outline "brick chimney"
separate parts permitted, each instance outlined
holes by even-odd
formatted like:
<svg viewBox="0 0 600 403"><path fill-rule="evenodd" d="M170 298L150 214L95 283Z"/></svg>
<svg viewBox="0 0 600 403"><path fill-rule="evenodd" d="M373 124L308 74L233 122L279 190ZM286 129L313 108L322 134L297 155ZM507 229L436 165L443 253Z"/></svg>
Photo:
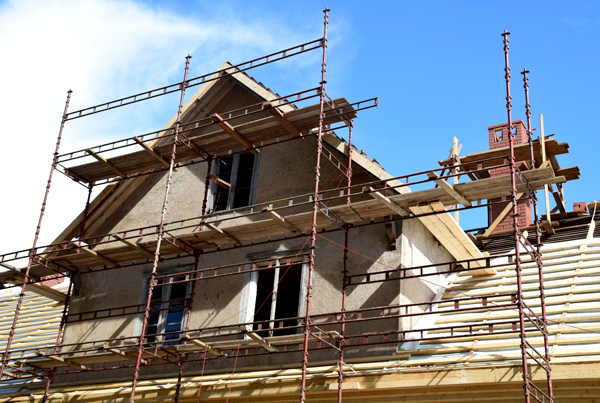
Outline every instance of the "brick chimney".
<svg viewBox="0 0 600 403"><path fill-rule="evenodd" d="M489 137L489 149L491 150L509 146L508 135L508 123L504 123L488 127ZM519 226L529 226L532 222L532 209L530 200L520 200L517 204ZM527 133L525 124L522 120L512 121L513 127L513 134L514 145L527 143ZM511 212L509 212L493 232L499 232L509 230L513 230ZM491 225L504 209L509 202L492 206L488 225ZM504 167L490 170L491 177L510 174L510 167ZM523 161L517 161L518 166L521 171L528 169ZM489 202L496 202L509 200L509 197L490 199Z"/></svg>

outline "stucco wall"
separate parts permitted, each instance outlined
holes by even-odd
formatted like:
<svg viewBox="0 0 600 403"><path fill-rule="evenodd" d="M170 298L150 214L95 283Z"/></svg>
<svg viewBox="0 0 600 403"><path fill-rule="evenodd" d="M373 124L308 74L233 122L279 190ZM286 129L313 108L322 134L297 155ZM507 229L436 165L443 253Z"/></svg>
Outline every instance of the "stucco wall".
<svg viewBox="0 0 600 403"><path fill-rule="evenodd" d="M351 230L349 261L350 275L453 260L451 256L416 218L396 223L397 235L396 250L390 250L384 223ZM313 193L317 142L310 137L262 148L256 193L256 204L293 195ZM70 313L82 312L145 303L145 284L151 265L133 267L80 275L78 291L71 302ZM190 316L190 329L238 323L240 310L243 305L242 294L244 274L198 281ZM311 312L315 314L337 311L341 308L342 293L343 248L318 236L317 243ZM408 279L347 288L347 310L430 300L437 290L434 286L419 279ZM109 221L102 232L107 233L156 224L160 217L166 182L166 173L152 176L125 207ZM166 222L200 215L204 193L207 163L181 168L173 175ZM140 328L140 315L118 317L67 324L64 339L66 344L121 337L129 338L132 343ZM199 269L249 261L249 255L279 250L298 250L306 242L307 235L298 238L265 245L239 248L224 252L202 254L199 259ZM347 325L347 334L387 332L410 328L418 318L411 320L388 319ZM299 353L240 358L238 366L262 365L299 362ZM389 344L378 346L347 348L347 357L393 354L398 345ZM339 171L324 160L321 164L321 189L345 184ZM129 369L76 375L78 380L88 377L112 377L131 374ZM175 365L143 367L142 374L176 372ZM192 257L175 261L166 261L159 264L161 270L193 264ZM241 91L233 103L222 102L218 110L229 110L238 103L252 102ZM338 354L332 350L311 352L311 360L335 359ZM360 169L355 167L353 184L375 180ZM233 366L232 359L207 361L207 369ZM344 244L344 231L323 233L323 236L338 244ZM191 362L186 365L186 371L200 370L201 362ZM325 330L339 330L339 325L329 325ZM74 376L60 376L57 380L73 380ZM441 282L437 275L426 279L433 282ZM301 206L296 212L309 210L312 206ZM248 217L235 219L240 222L256 218ZM371 341L381 341L383 336L375 336ZM340 199L331 204L346 202Z"/></svg>

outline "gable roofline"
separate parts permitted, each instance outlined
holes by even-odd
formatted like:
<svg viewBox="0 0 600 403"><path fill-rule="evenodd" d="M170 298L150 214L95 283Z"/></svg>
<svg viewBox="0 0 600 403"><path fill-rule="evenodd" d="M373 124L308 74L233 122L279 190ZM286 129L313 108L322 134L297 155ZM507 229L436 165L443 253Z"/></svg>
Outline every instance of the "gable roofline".
<svg viewBox="0 0 600 403"><path fill-rule="evenodd" d="M110 205L118 198L123 202L136 192L147 180L149 176L143 176L129 181L128 186L123 182L110 184L97 195L90 204L88 215L88 224L96 219L102 218L106 209ZM281 97L246 73L236 68L229 62L224 62L210 78L216 78L225 74L235 80L262 99L269 101ZM393 178L381 165L353 146L352 151L353 162L378 179L384 180ZM201 86L185 103L182 108L182 116L184 116L220 82L220 80L211 80ZM72 239L79 230L84 214L83 210L58 236L52 243L53 244ZM323 137L323 141L338 151L347 156L349 151L348 143L333 132L327 132ZM163 127L157 136L172 127L178 118L176 112ZM284 113L298 108L292 104L276 106ZM411 192L408 187L395 188L400 193ZM392 186L400 186L401 182L391 179L388 183ZM151 147L157 144L159 140L147 143Z"/></svg>

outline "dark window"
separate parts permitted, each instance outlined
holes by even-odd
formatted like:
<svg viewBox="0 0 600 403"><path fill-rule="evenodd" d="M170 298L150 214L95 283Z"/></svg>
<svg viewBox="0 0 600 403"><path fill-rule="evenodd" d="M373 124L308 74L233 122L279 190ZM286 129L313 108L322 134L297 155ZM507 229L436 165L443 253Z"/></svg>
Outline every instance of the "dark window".
<svg viewBox="0 0 600 403"><path fill-rule="evenodd" d="M162 333L182 331L187 312L188 290L188 283L170 284L174 282L185 280L187 276L175 276L167 279L163 279L159 280L159 286L154 288L151 300L150 314L146 329L147 342L165 341L164 345L170 345L169 340L176 340L180 338L180 333L174 333L162 335Z"/></svg>
<svg viewBox="0 0 600 403"><path fill-rule="evenodd" d="M249 153L217 158L214 168L213 175L218 179L211 184L213 201L212 205L213 209L212 212L224 211L234 208L244 207L252 204L252 200L254 183L256 160L256 155Z"/></svg>
<svg viewBox="0 0 600 403"><path fill-rule="evenodd" d="M297 333L297 329L276 329L289 326L294 326L298 324L298 319L284 320L287 318L296 318L299 314L299 310L301 290L302 269L302 265L294 265L288 266L284 266L268 270L258 272L258 277L255 308L257 311L253 321L270 321L260 325L260 330L258 324L254 324L254 329L261 337L288 335Z"/></svg>

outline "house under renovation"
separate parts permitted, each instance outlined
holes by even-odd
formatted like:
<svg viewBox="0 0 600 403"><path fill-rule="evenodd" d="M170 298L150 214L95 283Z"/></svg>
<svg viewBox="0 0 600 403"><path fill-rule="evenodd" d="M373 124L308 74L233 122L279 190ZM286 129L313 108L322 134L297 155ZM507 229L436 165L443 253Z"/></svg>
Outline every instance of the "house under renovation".
<svg viewBox="0 0 600 403"><path fill-rule="evenodd" d="M356 102L329 95L325 92L328 13L326 9L323 38L240 64L224 63L216 72L189 79L189 56L182 82L70 113L68 95L48 183L58 171L84 187L89 197L82 212L51 245L37 246L39 228L32 248L1 255L0 336L2 349L0 402L288 402L292 401L331 402L596 402L600 401L600 303L600 230L596 229L598 203L576 203L570 212L564 199L564 183L580 178L578 167L561 168L557 157L568 152L568 144L544 136L542 121L538 138L533 140L526 70L523 75L527 99L526 120L513 120L509 101L507 122L488 127L489 150L462 156L456 139L448 157L430 171L394 177L352 144L353 122L362 111L377 106L377 98ZM59 153L60 140L69 121L173 93L181 94L176 115L159 130L78 151ZM248 75L248 70L308 52L322 53L322 81L314 88L281 97ZM486 208L489 218L486 227L465 232L457 222L460 210ZM504 33L505 61L508 66L508 33ZM540 218L537 205L545 202L547 214ZM97 186L104 186L98 197L90 197ZM186 103L191 87L200 87ZM507 95L510 100L510 77L507 73Z"/></svg>

